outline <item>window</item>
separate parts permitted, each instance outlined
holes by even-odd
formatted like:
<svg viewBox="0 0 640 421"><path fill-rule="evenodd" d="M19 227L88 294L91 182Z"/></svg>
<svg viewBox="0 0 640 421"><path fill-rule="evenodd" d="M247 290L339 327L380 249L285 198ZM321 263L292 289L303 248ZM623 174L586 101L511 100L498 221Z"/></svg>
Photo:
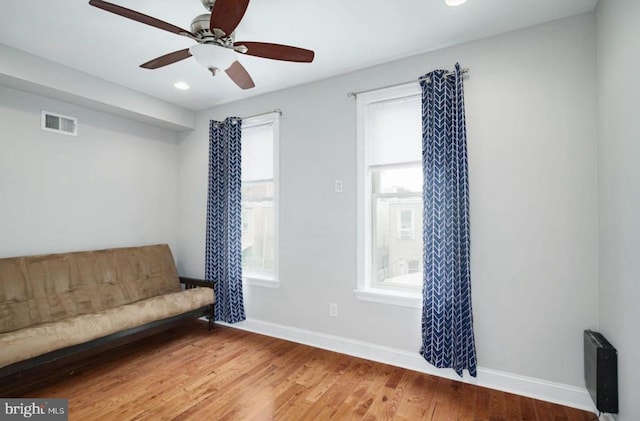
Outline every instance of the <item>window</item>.
<svg viewBox="0 0 640 421"><path fill-rule="evenodd" d="M419 306L419 294L422 288L422 255L423 251L422 232L422 145L421 96L420 88L417 83L357 95L358 121L358 283L356 291L359 298L412 306Z"/></svg>
<svg viewBox="0 0 640 421"><path fill-rule="evenodd" d="M244 119L242 129L242 263L244 281L250 285L277 287L278 249L278 202L277 157L279 114L271 113L267 115Z"/></svg>
<svg viewBox="0 0 640 421"><path fill-rule="evenodd" d="M398 211L398 239L414 239L414 211L411 209L402 209Z"/></svg>

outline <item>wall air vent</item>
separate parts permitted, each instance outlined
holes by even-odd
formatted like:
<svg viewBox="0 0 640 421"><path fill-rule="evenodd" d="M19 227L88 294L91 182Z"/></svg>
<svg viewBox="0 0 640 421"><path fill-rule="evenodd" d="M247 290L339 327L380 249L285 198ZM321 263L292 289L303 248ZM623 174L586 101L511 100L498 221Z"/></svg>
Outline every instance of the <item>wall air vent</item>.
<svg viewBox="0 0 640 421"><path fill-rule="evenodd" d="M41 116L41 129L44 130L70 135L77 136L77 119L72 117L65 116L43 110Z"/></svg>

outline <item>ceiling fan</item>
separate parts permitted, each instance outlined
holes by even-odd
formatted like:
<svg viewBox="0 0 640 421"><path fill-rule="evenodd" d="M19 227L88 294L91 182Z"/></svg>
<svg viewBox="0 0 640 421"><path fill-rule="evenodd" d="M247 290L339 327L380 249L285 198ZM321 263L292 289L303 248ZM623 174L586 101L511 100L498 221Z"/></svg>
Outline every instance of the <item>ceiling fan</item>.
<svg viewBox="0 0 640 421"><path fill-rule="evenodd" d="M90 0L88 4L127 18L173 33L190 38L198 43L189 48L169 53L144 63L140 67L147 69L155 69L166 66L193 56L215 76L219 69L224 69L228 76L242 89L249 89L255 86L254 82L248 72L236 58L236 53L277 60L296 62L312 62L314 58L314 52L306 49L279 44L249 41L235 41L235 31L243 17L249 4L249 0L201 0L204 7L211 12L202 14L193 19L190 31L141 13L101 0Z"/></svg>

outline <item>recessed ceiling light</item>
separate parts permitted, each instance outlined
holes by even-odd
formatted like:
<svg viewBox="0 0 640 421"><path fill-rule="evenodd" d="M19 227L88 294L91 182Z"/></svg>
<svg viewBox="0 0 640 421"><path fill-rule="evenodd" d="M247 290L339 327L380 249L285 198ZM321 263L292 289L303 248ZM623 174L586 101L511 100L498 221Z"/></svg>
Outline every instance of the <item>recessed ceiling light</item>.
<svg viewBox="0 0 640 421"><path fill-rule="evenodd" d="M183 82L176 82L174 85L174 87L180 90L188 90L190 87L187 83Z"/></svg>
<svg viewBox="0 0 640 421"><path fill-rule="evenodd" d="M459 6L467 2L467 0L445 0L445 4L452 7Z"/></svg>

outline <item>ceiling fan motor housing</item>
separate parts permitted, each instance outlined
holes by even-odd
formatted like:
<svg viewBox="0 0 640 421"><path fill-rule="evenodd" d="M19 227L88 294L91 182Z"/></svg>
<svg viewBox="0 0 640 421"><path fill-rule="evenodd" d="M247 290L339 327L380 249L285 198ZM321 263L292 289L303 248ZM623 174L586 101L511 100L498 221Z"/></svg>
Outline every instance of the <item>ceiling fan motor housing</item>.
<svg viewBox="0 0 640 421"><path fill-rule="evenodd" d="M217 0L201 0L204 7L209 11L211 11L216 1Z"/></svg>
<svg viewBox="0 0 640 421"><path fill-rule="evenodd" d="M212 33L209 26L210 22L210 13L206 13L198 16L194 18L191 24L191 32L199 38L203 38L208 36L213 37Z"/></svg>
<svg viewBox="0 0 640 421"><path fill-rule="evenodd" d="M191 32L197 39L198 43L214 43L221 46L230 47L233 45L235 37L235 31L229 36L225 36L221 33L217 34L211 31L210 26L211 13L205 13L194 18L191 24ZM215 3L215 0L211 1Z"/></svg>

